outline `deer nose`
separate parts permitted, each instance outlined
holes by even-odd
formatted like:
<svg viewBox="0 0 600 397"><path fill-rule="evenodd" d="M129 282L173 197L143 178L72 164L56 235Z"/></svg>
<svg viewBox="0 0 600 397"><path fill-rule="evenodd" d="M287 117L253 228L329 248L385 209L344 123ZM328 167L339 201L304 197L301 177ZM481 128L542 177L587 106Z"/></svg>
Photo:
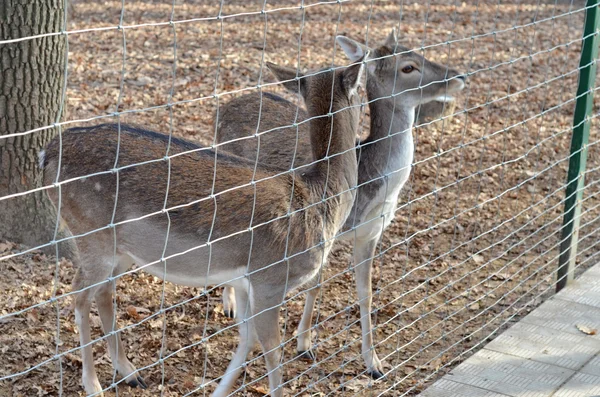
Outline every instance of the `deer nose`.
<svg viewBox="0 0 600 397"><path fill-rule="evenodd" d="M463 82L466 81L466 76L464 75L460 75L456 76L456 78L462 80Z"/></svg>

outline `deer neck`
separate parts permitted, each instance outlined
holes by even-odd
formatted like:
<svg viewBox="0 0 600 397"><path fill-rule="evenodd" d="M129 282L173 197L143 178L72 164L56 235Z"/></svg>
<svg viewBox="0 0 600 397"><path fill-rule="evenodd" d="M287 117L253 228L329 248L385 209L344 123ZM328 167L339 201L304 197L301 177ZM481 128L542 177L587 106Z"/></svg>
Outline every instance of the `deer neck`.
<svg viewBox="0 0 600 397"><path fill-rule="evenodd" d="M354 194L347 190L357 185L357 166L356 153L354 149L358 122L355 112L348 110L338 112L332 111L333 115L316 117L310 120L311 136L311 144L314 158L317 162L312 169L313 182L322 186L318 190L325 193L328 197L342 193Z"/></svg>
<svg viewBox="0 0 600 397"><path fill-rule="evenodd" d="M415 107L403 106L402 97L380 99L369 89L370 113L370 135L361 147L360 151L359 175L367 175L371 178L390 174L403 169L408 169L413 161L414 149L412 130L415 114Z"/></svg>

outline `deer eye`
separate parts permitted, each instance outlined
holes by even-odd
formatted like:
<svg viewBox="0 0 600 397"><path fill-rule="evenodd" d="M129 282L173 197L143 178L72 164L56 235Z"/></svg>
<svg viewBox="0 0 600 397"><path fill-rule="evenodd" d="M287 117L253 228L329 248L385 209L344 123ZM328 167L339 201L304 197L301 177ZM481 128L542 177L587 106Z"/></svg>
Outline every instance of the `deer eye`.
<svg viewBox="0 0 600 397"><path fill-rule="evenodd" d="M407 65L403 67L402 70L403 73L411 73L415 68L411 65Z"/></svg>

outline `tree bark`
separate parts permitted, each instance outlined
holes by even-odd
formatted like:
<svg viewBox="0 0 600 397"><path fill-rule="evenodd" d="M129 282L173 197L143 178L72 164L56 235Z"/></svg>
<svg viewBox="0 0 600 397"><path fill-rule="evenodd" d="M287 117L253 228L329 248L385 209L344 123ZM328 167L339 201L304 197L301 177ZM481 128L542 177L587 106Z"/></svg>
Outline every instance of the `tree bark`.
<svg viewBox="0 0 600 397"><path fill-rule="evenodd" d="M28 191L41 185L41 170L38 164L38 153L58 131L55 127L24 135L6 138L4 136L51 125L59 119L64 86L66 35L53 35L10 43L0 44L0 238L34 247L51 242L55 238L56 212L44 191L29 193L25 195L2 200L4 196ZM0 40L14 39L47 33L61 32L63 26L64 10L64 0L0 0ZM59 256L72 257L73 242L69 241L59 247ZM61 230L57 239L70 235L67 230ZM54 245L45 250L54 253Z"/></svg>

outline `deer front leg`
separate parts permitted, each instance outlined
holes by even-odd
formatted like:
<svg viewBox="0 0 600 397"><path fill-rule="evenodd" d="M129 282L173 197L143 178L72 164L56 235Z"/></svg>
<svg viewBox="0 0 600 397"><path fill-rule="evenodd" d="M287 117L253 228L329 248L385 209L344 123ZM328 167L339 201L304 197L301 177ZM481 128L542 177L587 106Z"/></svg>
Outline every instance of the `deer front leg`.
<svg viewBox="0 0 600 397"><path fill-rule="evenodd" d="M103 396L102 389L94 367L93 348L91 342L90 324L89 320L91 304L87 290L76 296L75 309L75 321L80 335L80 339L82 362L82 382L87 395Z"/></svg>
<svg viewBox="0 0 600 397"><path fill-rule="evenodd" d="M355 254L354 258L357 295L359 300L361 329L362 335L362 356L367 367L367 371L373 379L378 379L383 377L383 366L376 353L374 348L372 332L371 312L372 308L372 285L371 276L372 264L376 246L380 238L376 238L368 241L361 241L359 240L355 242Z"/></svg>
<svg viewBox="0 0 600 397"><path fill-rule="evenodd" d="M299 356L305 359L313 361L315 360L315 356L312 351L311 332L311 326L315 303L321 287L317 287L319 278L318 275L315 279L307 284L308 288L306 292L306 300L302 317L298 327L297 336L297 352Z"/></svg>
<svg viewBox="0 0 600 397"><path fill-rule="evenodd" d="M120 375L124 378L126 383L132 387L140 386L143 390L147 388L145 381L137 372L135 367L126 356L124 347L121 340L120 334L117 333L108 337L109 353L114 367ZM116 327L115 315L112 294L114 283L114 282L107 282L100 286L96 293L96 301L104 332L106 334L114 331Z"/></svg>

